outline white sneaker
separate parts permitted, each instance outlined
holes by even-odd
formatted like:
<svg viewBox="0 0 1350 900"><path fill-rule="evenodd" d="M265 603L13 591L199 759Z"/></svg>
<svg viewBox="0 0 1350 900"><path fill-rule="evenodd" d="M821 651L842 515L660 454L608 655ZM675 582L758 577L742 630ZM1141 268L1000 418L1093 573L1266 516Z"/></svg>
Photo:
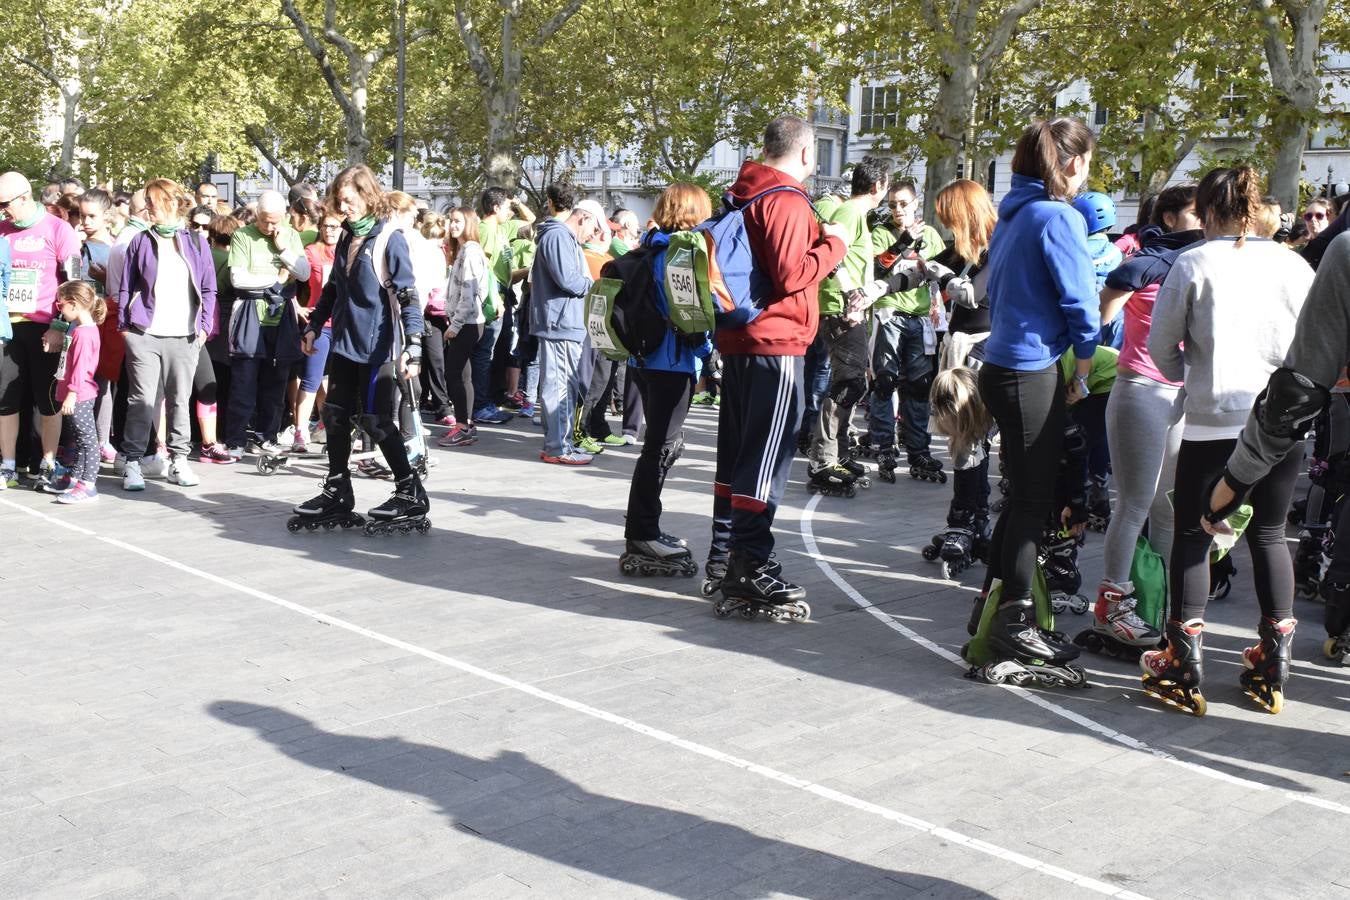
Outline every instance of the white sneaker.
<svg viewBox="0 0 1350 900"><path fill-rule="evenodd" d="M233 459L237 461L241 459L244 455L244 448L239 446L232 446L227 448L228 455Z"/></svg>
<svg viewBox="0 0 1350 900"><path fill-rule="evenodd" d="M164 477L167 469L166 460L160 454L143 458L140 462L140 469L144 477L159 478Z"/></svg>
<svg viewBox="0 0 1350 900"><path fill-rule="evenodd" d="M201 480L191 470L185 458L172 458L169 464L167 475L167 481L182 486L197 486Z"/></svg>
<svg viewBox="0 0 1350 900"><path fill-rule="evenodd" d="M123 490L128 491L144 491L145 483L141 468L141 461L126 460L124 464L123 479Z"/></svg>
<svg viewBox="0 0 1350 900"><path fill-rule="evenodd" d="M113 474L117 476L123 475L125 470L127 460L124 454L120 452L118 452L115 457L113 464Z"/></svg>

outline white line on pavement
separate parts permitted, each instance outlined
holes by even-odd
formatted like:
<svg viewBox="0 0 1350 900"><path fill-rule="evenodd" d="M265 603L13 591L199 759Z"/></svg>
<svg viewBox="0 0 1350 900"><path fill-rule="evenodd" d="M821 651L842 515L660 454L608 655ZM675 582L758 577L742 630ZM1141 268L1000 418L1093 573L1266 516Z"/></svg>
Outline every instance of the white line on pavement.
<svg viewBox="0 0 1350 900"><path fill-rule="evenodd" d="M1213 779L1258 791L1277 791L1288 799L1350 816L1350 807L1332 801L1303 795L1229 774L1210 767L1180 759L1164 750L1153 747L1143 741L1118 731L1047 699L1039 693L1005 683L1002 687L1028 702L1114 742ZM831 581L858 606L904 637L946 660L964 668L968 665L959 655L913 630L885 611L876 607L841 576L819 552L812 526L812 517L822 495L816 494L811 497L800 515L800 532L807 552Z"/></svg>
<svg viewBox="0 0 1350 900"><path fill-rule="evenodd" d="M112 538L2 498L0 504L70 531L90 536L102 542L217 585L421 657L536 698L646 736L663 743L703 756L841 805L846 806L949 842L1103 895L1138 900L1146 900L1142 895L1041 861L1027 855L983 841L890 808L873 803L718 750L497 673L224 578L117 539Z"/></svg>

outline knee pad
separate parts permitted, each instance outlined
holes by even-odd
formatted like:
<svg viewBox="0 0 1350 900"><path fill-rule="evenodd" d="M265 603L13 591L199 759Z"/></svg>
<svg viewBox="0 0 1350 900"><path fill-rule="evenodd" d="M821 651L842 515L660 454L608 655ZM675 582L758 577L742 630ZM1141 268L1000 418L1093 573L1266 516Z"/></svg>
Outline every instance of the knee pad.
<svg viewBox="0 0 1350 900"><path fill-rule="evenodd" d="M685 446L683 436L679 435L671 446L663 448L659 462L660 474L663 482L669 471L682 454Z"/></svg>
<svg viewBox="0 0 1350 900"><path fill-rule="evenodd" d="M830 398L838 405L846 408L854 406L866 393L867 387L865 378L861 376L840 380L830 388Z"/></svg>
<svg viewBox="0 0 1350 900"><path fill-rule="evenodd" d="M1281 367L1272 374L1265 389L1258 395L1255 405L1256 417L1264 432L1275 438L1302 438L1329 400L1329 390L1291 369Z"/></svg>
<svg viewBox="0 0 1350 900"><path fill-rule="evenodd" d="M391 418L368 413L363 413L359 418L359 424L361 428L370 438L374 442L378 444L388 437L401 434L399 428Z"/></svg>
<svg viewBox="0 0 1350 900"><path fill-rule="evenodd" d="M882 370L877 373L874 379L873 386L873 391L879 396L883 397L888 397L900 387L899 377L895 373Z"/></svg>

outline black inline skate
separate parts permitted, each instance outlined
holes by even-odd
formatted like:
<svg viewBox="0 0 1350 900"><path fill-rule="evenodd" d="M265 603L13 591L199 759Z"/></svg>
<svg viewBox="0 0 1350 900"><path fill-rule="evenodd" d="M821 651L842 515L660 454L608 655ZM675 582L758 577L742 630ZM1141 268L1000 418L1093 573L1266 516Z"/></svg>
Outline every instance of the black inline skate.
<svg viewBox="0 0 1350 900"><path fill-rule="evenodd" d="M948 477L940 462L925 451L923 452L912 452L908 454L909 473L912 479L941 484L946 484Z"/></svg>
<svg viewBox="0 0 1350 900"><path fill-rule="evenodd" d="M871 435L863 432L858 438L855 446L851 450L858 456L869 459L878 459L885 450L885 448L873 443Z"/></svg>
<svg viewBox="0 0 1350 900"><path fill-rule="evenodd" d="M369 511L365 529L367 535L400 533L407 534L416 531L420 534L427 534L432 526L427 516L429 509L429 500L418 476L415 472L398 481L394 492L388 500Z"/></svg>
<svg viewBox="0 0 1350 900"><path fill-rule="evenodd" d="M899 450L895 447L890 447L877 452L878 468L879 477L884 481L893 485L896 481L896 471L899 465Z"/></svg>
<svg viewBox="0 0 1350 900"><path fill-rule="evenodd" d="M621 572L628 576L664 576L679 575L692 578L698 571L698 566L686 545L664 534L657 538L649 540L627 539L625 551L619 559Z"/></svg>
<svg viewBox="0 0 1350 900"><path fill-rule="evenodd" d="M1280 621L1263 617L1258 625L1259 643L1243 651L1243 662L1246 670L1240 674L1240 681L1247 694L1273 715L1281 712L1283 705L1283 685L1289 678L1291 647L1297 621L1291 617Z"/></svg>
<svg viewBox="0 0 1350 900"><path fill-rule="evenodd" d="M1088 489L1087 498L1088 517L1087 522L1088 529L1098 533L1105 533L1109 527L1111 516L1111 505L1109 489L1104 478L1100 480L1094 477Z"/></svg>
<svg viewBox="0 0 1350 900"><path fill-rule="evenodd" d="M1165 630L1167 649L1146 651L1139 657L1145 693L1195 716L1203 716L1208 708L1200 690L1203 674L1203 636L1204 622L1198 618L1183 623L1175 620L1168 621Z"/></svg>
<svg viewBox="0 0 1350 900"><path fill-rule="evenodd" d="M851 456L845 456L840 459L839 465L850 472L854 477L856 486L863 489L871 488L870 473L870 468Z"/></svg>
<svg viewBox="0 0 1350 900"><path fill-rule="evenodd" d="M1104 581L1099 588L1092 627L1075 636L1074 643L1091 652L1120 658L1137 659L1143 652L1157 647L1161 640L1161 633L1137 614L1133 583L1127 582L1121 585Z"/></svg>
<svg viewBox="0 0 1350 900"><path fill-rule="evenodd" d="M246 451L256 455L255 469L260 475L269 476L273 474L279 469L287 466L289 461L289 450L281 445L274 439L268 439L256 432L250 432L246 444Z"/></svg>
<svg viewBox="0 0 1350 900"><path fill-rule="evenodd" d="M365 526L365 519L353 511L355 503L350 477L345 473L332 475L321 482L322 492L314 498L293 508L295 515L288 520L287 528L292 534L301 530L315 531L321 528L331 531L338 527L345 529Z"/></svg>
<svg viewBox="0 0 1350 900"><path fill-rule="evenodd" d="M830 496L853 498L857 493L857 480L850 470L839 464L808 469L808 490L813 493L820 493Z"/></svg>
<svg viewBox="0 0 1350 900"><path fill-rule="evenodd" d="M948 527L933 537L931 543L923 549L922 554L927 561L940 561L942 578L950 580L977 563L986 561L989 537L987 520L980 520L971 515L959 513L949 517Z"/></svg>
<svg viewBox="0 0 1350 900"><path fill-rule="evenodd" d="M1321 586L1321 594L1325 602L1325 626L1328 637L1323 645L1324 656L1339 665L1345 665L1347 659L1350 655L1350 583L1336 582L1326 579Z"/></svg>
<svg viewBox="0 0 1350 900"><path fill-rule="evenodd" d="M1327 560L1326 547L1326 540L1329 530L1325 525L1309 525L1300 531L1298 546L1293 561L1296 596L1301 599L1315 599L1318 595L1318 591Z"/></svg>
<svg viewBox="0 0 1350 900"><path fill-rule="evenodd" d="M722 597L713 608L717 617L726 618L738 612L743 619L753 620L760 611L775 620L803 621L810 616L810 607L805 601L806 592L803 588L786 581L781 576L781 566L772 560L757 560L733 550L720 586Z"/></svg>
<svg viewBox="0 0 1350 900"><path fill-rule="evenodd" d="M988 639L990 648L997 657L996 661L972 668L966 675L993 684L1034 685L1088 687L1085 670L1073 662L1079 655L1079 649L1064 641L1061 634L1037 628L1033 600L1028 597L1001 601L991 624Z"/></svg>
<svg viewBox="0 0 1350 900"><path fill-rule="evenodd" d="M1082 538L1060 530L1055 530L1046 537L1040 558L1050 596L1052 610L1057 614L1070 613L1081 615L1089 609L1089 601L1079 591L1083 579L1077 565L1078 548L1083 544Z"/></svg>

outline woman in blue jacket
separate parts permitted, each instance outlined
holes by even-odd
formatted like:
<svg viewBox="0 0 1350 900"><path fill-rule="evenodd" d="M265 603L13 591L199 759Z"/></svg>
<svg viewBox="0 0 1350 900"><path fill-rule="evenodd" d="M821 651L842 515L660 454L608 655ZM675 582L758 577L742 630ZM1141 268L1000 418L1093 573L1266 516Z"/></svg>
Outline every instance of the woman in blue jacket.
<svg viewBox="0 0 1350 900"><path fill-rule="evenodd" d="M389 230L387 203L373 172L363 164L344 169L331 184L325 205L344 216L344 233L336 248L332 271L303 334L302 351L313 356L317 339L327 324L332 326L328 366L329 385L323 412L326 430L329 473L320 495L296 508L290 529L361 525L363 520L352 513L355 503L348 469L353 425L356 420L378 445L397 483L391 499L370 511L369 534L393 521L403 530L413 526L427 530L428 498L410 461L396 415L403 397L401 381L417 378L422 346L419 339L424 327L408 246L401 231Z"/></svg>
<svg viewBox="0 0 1350 900"><path fill-rule="evenodd" d="M683 427L692 396L696 356L709 354L711 346L704 337L701 347L670 327L657 350L642 358L631 358L628 372L640 394L648 425L642 451L634 468L627 509L625 532L626 548L620 563L624 574L693 574L698 570L686 542L660 530L661 492L665 477L683 449ZM648 233L628 263L643 259L637 270L641 277L654 277L657 287L655 296L663 314L667 312L664 290L664 258L670 233L689 229L711 217L711 204L705 190L689 183L673 183L659 197L652 215L658 229Z"/></svg>
<svg viewBox="0 0 1350 900"><path fill-rule="evenodd" d="M1012 189L999 206L999 221L990 243L988 292L992 325L979 378L981 397L997 423L1001 438L1001 455L1010 484L1010 497L993 533L989 575L1002 580L1002 593L989 641L1001 658L1062 663L1077 656L1077 648L1057 642L1036 628L1032 597L1039 539L1049 521L1061 511L1052 508L1067 417L1066 405L1087 396L1087 379L1100 328L1094 269L1088 250L1085 220L1069 204L1086 180L1095 142L1092 132L1078 119L1063 118L1033 123L1019 139L1012 162ZM1077 363L1066 397L1057 360L1071 347Z"/></svg>

